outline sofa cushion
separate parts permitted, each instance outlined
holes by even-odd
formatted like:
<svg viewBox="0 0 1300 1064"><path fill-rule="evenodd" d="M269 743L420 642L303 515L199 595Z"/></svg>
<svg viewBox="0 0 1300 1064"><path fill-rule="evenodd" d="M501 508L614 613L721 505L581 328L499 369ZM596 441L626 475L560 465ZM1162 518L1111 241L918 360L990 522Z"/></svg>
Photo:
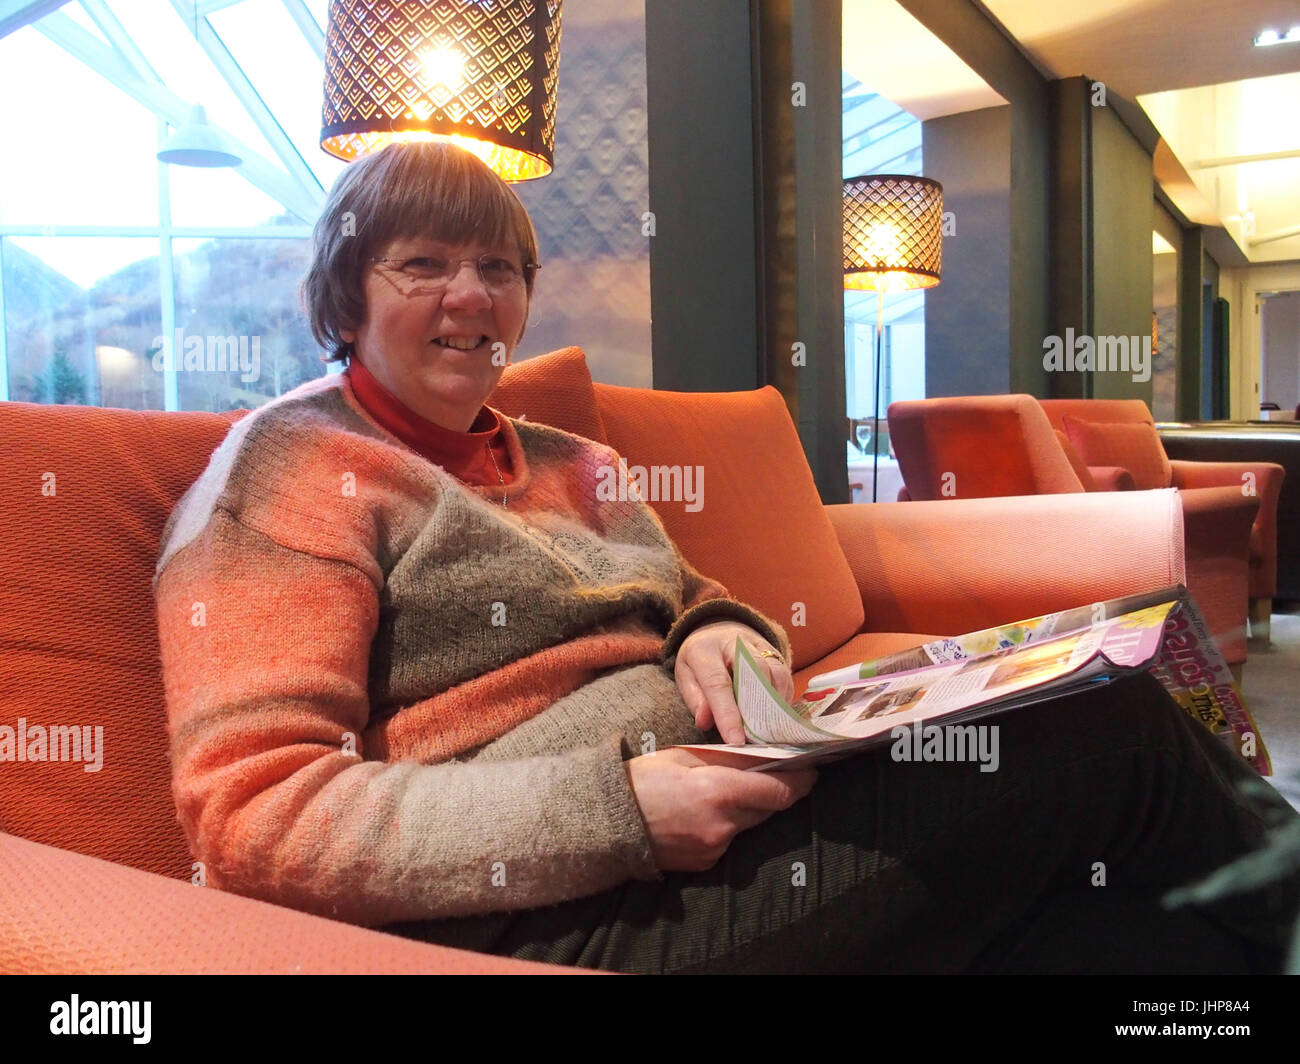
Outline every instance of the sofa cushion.
<svg viewBox="0 0 1300 1064"><path fill-rule="evenodd" d="M1083 492L1083 486L1057 445L1048 419L1032 396L1021 394L946 397L892 402L888 409L891 442L912 501Z"/></svg>
<svg viewBox="0 0 1300 1064"><path fill-rule="evenodd" d="M790 637L796 670L835 650L861 630L864 619L861 596L820 498L784 401L774 388L732 393L681 393L596 384L595 391L610 443L631 467L677 467L678 483L685 487L687 470L702 478L689 486L703 488L696 498L683 490L678 499L647 498L688 561L705 574L721 582L734 598L752 605L782 625Z"/></svg>
<svg viewBox="0 0 1300 1064"><path fill-rule="evenodd" d="M10 402L0 404L0 435L7 447L0 469L0 538L0 682L5 704L0 726L25 736L29 752L40 754L36 728L78 728L91 739L102 728L101 768L90 772L89 749L80 750L82 762L43 760L0 763L0 829L27 839L174 877L190 876L190 858L171 795L167 729L151 583L160 532L168 515L243 410L228 414L151 412ZM74 754L70 732L63 732L59 754Z"/></svg>
<svg viewBox="0 0 1300 1064"><path fill-rule="evenodd" d="M607 442L604 425L596 403L592 380L582 350L576 347L569 347L512 364L505 369L497 387L487 400L487 404L510 417L522 417L601 442Z"/></svg>
<svg viewBox="0 0 1300 1064"><path fill-rule="evenodd" d="M1066 434L1058 429L1054 429L1054 434L1057 438L1074 472L1079 479L1085 490L1090 492L1098 490L1098 486L1087 464L1075 448Z"/></svg>
<svg viewBox="0 0 1300 1064"><path fill-rule="evenodd" d="M1070 440L1089 466L1116 466L1129 470L1139 491L1171 487L1172 468L1153 424L1138 422L1094 422L1067 415L1062 418Z"/></svg>

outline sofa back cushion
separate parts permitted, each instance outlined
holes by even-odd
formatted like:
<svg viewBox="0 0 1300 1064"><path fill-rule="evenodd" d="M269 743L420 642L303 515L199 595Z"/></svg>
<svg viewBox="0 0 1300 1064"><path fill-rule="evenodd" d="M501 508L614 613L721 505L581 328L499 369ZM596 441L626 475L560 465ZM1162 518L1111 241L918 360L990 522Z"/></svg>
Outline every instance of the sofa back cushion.
<svg viewBox="0 0 1300 1064"><path fill-rule="evenodd" d="M1117 466L1129 471L1138 490L1168 488L1172 483L1172 468L1153 424L1142 422L1124 422L1102 423L1065 415L1062 420L1071 442L1089 466Z"/></svg>
<svg viewBox="0 0 1300 1064"><path fill-rule="evenodd" d="M888 413L891 440L911 501L1083 492L1083 487L1057 443L1047 418L1032 397L1022 394L949 397L891 402Z"/></svg>
<svg viewBox="0 0 1300 1064"><path fill-rule="evenodd" d="M142 412L75 406L0 403L0 438L6 443L0 476L0 684L5 696L0 728L0 831L169 876L189 877L190 859L171 795L167 729L151 583L160 532L170 512L242 411L231 414Z"/></svg>
<svg viewBox="0 0 1300 1064"><path fill-rule="evenodd" d="M576 347L569 347L512 364L504 371L496 389L488 398L487 404L513 418L525 418L601 442L607 442L605 427L596 403L592 380L582 350Z"/></svg>
<svg viewBox="0 0 1300 1064"><path fill-rule="evenodd" d="M1054 428L1065 431L1064 417L1071 417L1081 420L1109 423L1140 423L1155 424L1150 409L1144 401L1139 399L1052 399L1037 401Z"/></svg>
<svg viewBox="0 0 1300 1064"><path fill-rule="evenodd" d="M1086 462L1074 447L1067 434L1059 429L1055 429L1054 433L1074 472L1087 492L1100 490Z"/></svg>
<svg viewBox="0 0 1300 1064"><path fill-rule="evenodd" d="M790 636L796 669L813 662L840 646L863 628L862 598L818 493L796 431L780 393L770 387L747 393L681 393L596 384L595 391L610 445L627 461L632 476L636 465L664 475L649 477L650 485L667 483L671 474L682 487L679 498L647 498L688 561L702 573L722 583L734 598L752 605L782 625ZM692 492L686 492L688 470Z"/></svg>

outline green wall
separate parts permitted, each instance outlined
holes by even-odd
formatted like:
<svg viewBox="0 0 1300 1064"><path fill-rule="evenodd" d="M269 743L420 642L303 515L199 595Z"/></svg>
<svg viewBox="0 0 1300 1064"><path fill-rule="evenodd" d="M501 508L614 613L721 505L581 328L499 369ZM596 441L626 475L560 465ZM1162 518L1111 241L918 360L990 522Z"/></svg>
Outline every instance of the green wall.
<svg viewBox="0 0 1300 1064"><path fill-rule="evenodd" d="M1153 298L1152 226L1153 182L1152 158L1109 107L1089 107L1092 123L1092 247L1093 335L1125 336L1140 341L1150 336ZM1151 402L1152 381L1135 382L1129 372L1097 372L1092 375L1092 398L1138 398Z"/></svg>

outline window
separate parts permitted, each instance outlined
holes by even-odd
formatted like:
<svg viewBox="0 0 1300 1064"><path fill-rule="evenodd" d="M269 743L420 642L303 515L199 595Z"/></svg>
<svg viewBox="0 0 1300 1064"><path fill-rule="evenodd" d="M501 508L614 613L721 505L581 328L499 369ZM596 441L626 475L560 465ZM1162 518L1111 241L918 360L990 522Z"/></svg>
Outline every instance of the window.
<svg viewBox="0 0 1300 1064"><path fill-rule="evenodd" d="M346 165L318 148L326 0L236 0L198 15L170 0L107 0L87 6L74 0L0 40L0 92L10 142L30 147L0 160L0 398L172 410L253 407L327 371L301 312L297 289L309 255L310 233L332 182ZM535 220L543 262L520 358L573 344L585 347L595 376L611 383L650 386L649 240L642 227L648 204L644 6L642 0L605 0L564 10L555 173L514 187ZM204 106L209 122L239 143L245 163L238 168L200 169L159 163L155 152L196 103ZM77 115L75 138L53 130L50 114ZM39 110L14 105L42 85Z"/></svg>

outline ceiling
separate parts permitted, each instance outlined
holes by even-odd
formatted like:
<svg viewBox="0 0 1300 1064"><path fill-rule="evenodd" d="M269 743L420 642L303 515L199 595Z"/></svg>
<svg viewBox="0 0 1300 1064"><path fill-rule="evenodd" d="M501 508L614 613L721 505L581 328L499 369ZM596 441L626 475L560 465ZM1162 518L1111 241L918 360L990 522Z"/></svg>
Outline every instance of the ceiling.
<svg viewBox="0 0 1300 1064"><path fill-rule="evenodd" d="M1089 0L1067 4L1054 0L982 0L984 6L1036 60L1056 77L1088 76L1131 98L1149 93L1300 71L1300 43L1258 48L1253 45L1254 37L1267 26L1284 30L1300 21L1300 5L1294 0Z"/></svg>
<svg viewBox="0 0 1300 1064"><path fill-rule="evenodd" d="M985 83L983 79L936 36L894 0L842 0L842 71L922 121L942 116L1004 104L1006 100Z"/></svg>
<svg viewBox="0 0 1300 1064"><path fill-rule="evenodd" d="M1165 141L1157 151L1156 175L1190 220L1223 226L1252 264L1300 259L1300 122L1294 120L1300 106L1300 42L1257 48L1253 39L1268 27L1284 32L1300 22L1300 5L1294 0L1089 0L1068 5L1040 0L982 0L984 6L1049 78L1087 77L1142 105Z"/></svg>

